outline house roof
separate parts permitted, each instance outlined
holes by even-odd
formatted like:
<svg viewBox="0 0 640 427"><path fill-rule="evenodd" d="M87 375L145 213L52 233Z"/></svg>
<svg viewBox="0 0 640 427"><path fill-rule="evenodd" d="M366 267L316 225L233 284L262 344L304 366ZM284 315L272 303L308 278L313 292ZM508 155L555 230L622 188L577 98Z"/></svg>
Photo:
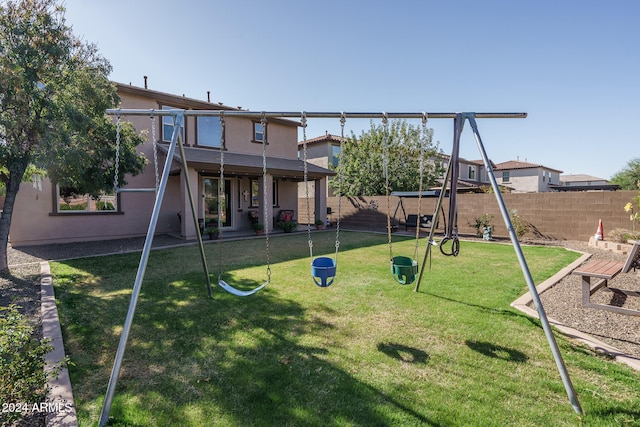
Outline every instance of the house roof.
<svg viewBox="0 0 640 427"><path fill-rule="evenodd" d="M538 168L552 171L562 173L562 171L558 170L539 164L535 164L526 162L522 162L517 160L508 161L496 164L495 170L505 170L528 169L536 169Z"/></svg>
<svg viewBox="0 0 640 427"><path fill-rule="evenodd" d="M468 160L461 158L459 158L459 160L462 164L462 162L469 164L473 164L479 166L484 167L484 161L481 159L472 160ZM492 169L494 169L496 168L496 164L491 160L489 160Z"/></svg>
<svg viewBox="0 0 640 427"><path fill-rule="evenodd" d="M262 156L224 152L224 167L225 175L261 176L263 172L263 161ZM186 159L189 166L202 171L219 171L220 161L220 151L204 148L184 147ZM304 180L304 162L300 160L266 157L267 172L277 177ZM307 165L309 179L317 179L329 176L336 175L334 171L309 163ZM158 146L165 154L169 151L167 144L162 144ZM174 154L174 161L181 163L181 158L177 150Z"/></svg>
<svg viewBox="0 0 640 427"><path fill-rule="evenodd" d="M482 188L485 187L490 186L490 183L486 182L470 180L457 179L457 193L474 193L483 192ZM441 184L433 186L428 189L432 190L436 190L441 189L442 185L442 180L437 180ZM447 190L451 189L450 188L450 181L447 185ZM512 188L502 185L500 186L505 188L510 189Z"/></svg>
<svg viewBox="0 0 640 427"><path fill-rule="evenodd" d="M122 83L115 82L118 93L126 93L156 100L176 108L199 110L214 110L237 111L242 111L242 107L232 107L225 105L221 102L212 102L200 100L184 96L177 95ZM299 126L300 122L282 118L269 118L270 121L292 126Z"/></svg>
<svg viewBox="0 0 640 427"><path fill-rule="evenodd" d="M321 136L309 139L305 142L309 145L331 142L332 144L334 142L339 144L342 138L340 136L329 134L331 133L326 132L326 134ZM304 141L299 141L298 143L299 147L304 145ZM346 137L343 139L346 141Z"/></svg>
<svg viewBox="0 0 640 427"><path fill-rule="evenodd" d="M620 189L620 186L616 184L594 184L592 185L550 185L548 186L554 190L563 192L576 191L615 191Z"/></svg>
<svg viewBox="0 0 640 427"><path fill-rule="evenodd" d="M585 174L566 174L560 176L560 182L595 182L608 181L605 179Z"/></svg>

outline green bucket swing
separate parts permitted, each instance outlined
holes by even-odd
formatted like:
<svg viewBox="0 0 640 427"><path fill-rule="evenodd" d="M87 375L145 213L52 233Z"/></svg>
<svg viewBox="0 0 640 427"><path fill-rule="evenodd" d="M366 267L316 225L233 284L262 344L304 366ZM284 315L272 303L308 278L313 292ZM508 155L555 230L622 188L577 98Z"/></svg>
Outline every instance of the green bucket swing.
<svg viewBox="0 0 640 427"><path fill-rule="evenodd" d="M391 222L388 165L388 157L387 153L389 132L388 127L388 118L385 112L382 119L384 140L383 145L383 172L385 177L385 181L387 204L387 226L389 250L390 262L390 269L391 273L397 282L402 285L407 285L414 282L419 271L418 261L406 256L393 256L392 243L392 229ZM420 214L424 165L423 152L424 140L420 145L419 172L418 211L418 218ZM428 119L427 113L422 112L422 139L426 138L427 132L426 126ZM420 225L418 221L416 228L415 257L417 259L419 243L419 233Z"/></svg>
<svg viewBox="0 0 640 427"><path fill-rule="evenodd" d="M395 278L397 282L404 285L413 283L418 273L418 265L417 261L409 257L403 256L394 256L391 261L391 273Z"/></svg>

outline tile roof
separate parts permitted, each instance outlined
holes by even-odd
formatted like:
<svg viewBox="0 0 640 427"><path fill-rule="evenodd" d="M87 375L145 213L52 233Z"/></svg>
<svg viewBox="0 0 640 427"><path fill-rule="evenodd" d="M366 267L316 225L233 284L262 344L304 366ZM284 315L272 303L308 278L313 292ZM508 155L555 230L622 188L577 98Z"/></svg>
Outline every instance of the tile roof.
<svg viewBox="0 0 640 427"><path fill-rule="evenodd" d="M336 135L333 135L329 133L325 133L327 134L321 136L308 139L307 140L307 145L317 144L322 143L329 142L333 142L340 143L341 141L341 137ZM304 145L304 141L299 141L298 144L300 146ZM345 136L344 140L348 139Z"/></svg>
<svg viewBox="0 0 640 427"><path fill-rule="evenodd" d="M522 162L517 160L508 161L496 164L495 170L504 170L527 169L534 169L539 168L549 170L560 173L563 171L558 170L539 164L535 164L526 162Z"/></svg>
<svg viewBox="0 0 640 427"><path fill-rule="evenodd" d="M608 181L604 179L585 174L565 174L560 176L560 181L565 182L583 182L604 181Z"/></svg>

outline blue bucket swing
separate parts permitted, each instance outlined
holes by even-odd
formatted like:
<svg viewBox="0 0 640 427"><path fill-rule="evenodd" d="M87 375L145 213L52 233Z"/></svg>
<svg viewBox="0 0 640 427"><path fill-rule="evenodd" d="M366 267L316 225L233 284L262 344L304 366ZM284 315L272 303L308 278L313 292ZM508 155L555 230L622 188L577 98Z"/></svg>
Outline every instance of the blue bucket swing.
<svg viewBox="0 0 640 427"><path fill-rule="evenodd" d="M311 268L311 272L312 278L315 284L320 287L328 287L332 285L335 278L337 267L335 260L329 257L317 257L312 261Z"/></svg>
<svg viewBox="0 0 640 427"><path fill-rule="evenodd" d="M304 178L306 197L308 242L309 246L311 262L311 275L314 282L318 287L325 288L331 286L334 282L337 270L337 259L340 243L339 239L340 223L341 195L339 193L338 204L338 218L336 226L335 257L321 257L313 258L313 242L311 236L311 217L309 197L308 172L306 127L307 123L306 113L302 111L301 126L303 130L303 152ZM340 147L342 152L344 140L344 129L346 118L343 112L340 119L341 127L341 134ZM338 175L339 183L342 183L342 166L338 164Z"/></svg>

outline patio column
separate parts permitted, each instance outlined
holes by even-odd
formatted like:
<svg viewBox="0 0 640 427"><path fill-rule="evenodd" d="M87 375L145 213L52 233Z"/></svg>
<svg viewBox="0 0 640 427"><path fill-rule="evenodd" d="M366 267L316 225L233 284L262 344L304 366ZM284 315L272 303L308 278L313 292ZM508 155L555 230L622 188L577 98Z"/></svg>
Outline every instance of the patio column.
<svg viewBox="0 0 640 427"><path fill-rule="evenodd" d="M314 223L316 219L320 219L324 222L326 221L327 213L327 179L328 178L324 177L319 179L314 180L314 200L315 212L313 213L314 217L310 219L312 224Z"/></svg>
<svg viewBox="0 0 640 427"><path fill-rule="evenodd" d="M200 183L200 178L198 172L190 167L187 172L183 170L180 176L180 195L181 217L181 236L187 239L197 239L196 225L194 223L188 193L186 187L185 173L189 173L189 179L192 186L192 193L194 196L198 218L201 216L201 192L199 191Z"/></svg>

